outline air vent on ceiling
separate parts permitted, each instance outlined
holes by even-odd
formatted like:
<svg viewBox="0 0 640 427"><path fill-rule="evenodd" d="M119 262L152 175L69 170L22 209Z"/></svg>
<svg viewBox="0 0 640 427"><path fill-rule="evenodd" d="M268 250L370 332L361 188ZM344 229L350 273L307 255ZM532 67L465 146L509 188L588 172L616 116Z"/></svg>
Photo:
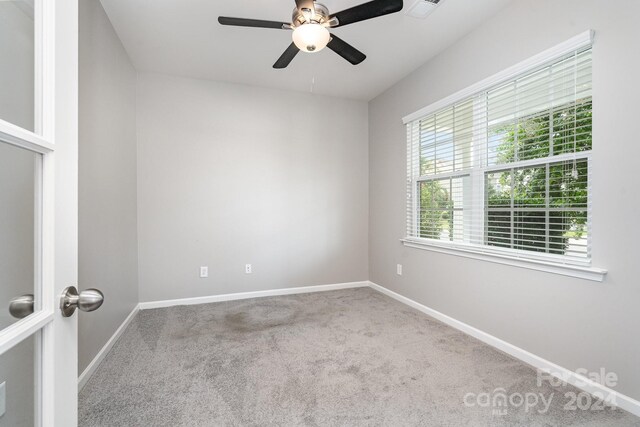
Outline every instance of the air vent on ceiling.
<svg viewBox="0 0 640 427"><path fill-rule="evenodd" d="M426 18L429 14L433 12L438 5L443 0L415 0L406 10L406 14L413 17L422 19Z"/></svg>

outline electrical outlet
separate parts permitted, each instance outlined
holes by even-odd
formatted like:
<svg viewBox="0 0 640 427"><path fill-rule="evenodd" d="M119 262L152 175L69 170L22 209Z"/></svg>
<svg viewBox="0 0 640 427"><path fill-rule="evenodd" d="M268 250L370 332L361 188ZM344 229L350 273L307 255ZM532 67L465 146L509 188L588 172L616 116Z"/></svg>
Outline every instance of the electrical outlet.
<svg viewBox="0 0 640 427"><path fill-rule="evenodd" d="M248 274L252 274L252 265L250 264L246 264L245 267L245 273Z"/></svg>
<svg viewBox="0 0 640 427"><path fill-rule="evenodd" d="M208 267L206 266L201 266L200 269L200 278L207 278L208 276Z"/></svg>
<svg viewBox="0 0 640 427"><path fill-rule="evenodd" d="M397 264L397 271L396 269L397 275L402 276L403 272L403 268L402 264Z"/></svg>

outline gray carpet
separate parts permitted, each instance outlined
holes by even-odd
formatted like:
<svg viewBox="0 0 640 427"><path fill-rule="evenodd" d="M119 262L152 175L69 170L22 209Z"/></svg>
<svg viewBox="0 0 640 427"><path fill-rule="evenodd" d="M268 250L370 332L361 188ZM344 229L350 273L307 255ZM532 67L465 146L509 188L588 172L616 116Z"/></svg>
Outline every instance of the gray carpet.
<svg viewBox="0 0 640 427"><path fill-rule="evenodd" d="M534 369L456 330L368 288L345 290L141 311L81 392L79 398L79 421L81 426L262 426L266 425L347 426L503 426L524 425L547 426L640 426L640 419L619 409L593 410L565 410L565 393L579 391L571 387L537 386ZM508 407L466 406L464 400L468 393L490 393L499 388L504 389L507 395L531 393L541 394L552 403L546 412L542 403L527 411L516 396Z"/></svg>

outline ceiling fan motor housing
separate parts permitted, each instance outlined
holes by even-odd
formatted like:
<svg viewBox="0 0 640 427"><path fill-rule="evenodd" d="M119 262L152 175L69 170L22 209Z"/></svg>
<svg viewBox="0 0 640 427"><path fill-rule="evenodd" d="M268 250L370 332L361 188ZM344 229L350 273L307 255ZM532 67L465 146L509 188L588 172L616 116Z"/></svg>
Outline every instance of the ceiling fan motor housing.
<svg viewBox="0 0 640 427"><path fill-rule="evenodd" d="M305 9L306 10L299 10L298 8L294 8L292 16L292 27L298 27L305 24L310 23L324 24L329 22L330 16L328 8L322 4L318 3L314 3L315 14L313 11Z"/></svg>
<svg viewBox="0 0 640 427"><path fill-rule="evenodd" d="M282 69L287 67L299 52L317 52L327 47L339 55L353 65L359 64L366 59L366 55L338 37L330 33L329 29L348 25L401 11L403 7L403 0L371 0L336 13L330 14L326 6L313 0L295 0L296 6L293 12L291 23L253 19L220 16L217 21L223 25L259 28L266 28L286 30L293 30L292 42L272 67L276 69ZM441 0L422 0L426 1L437 2Z"/></svg>

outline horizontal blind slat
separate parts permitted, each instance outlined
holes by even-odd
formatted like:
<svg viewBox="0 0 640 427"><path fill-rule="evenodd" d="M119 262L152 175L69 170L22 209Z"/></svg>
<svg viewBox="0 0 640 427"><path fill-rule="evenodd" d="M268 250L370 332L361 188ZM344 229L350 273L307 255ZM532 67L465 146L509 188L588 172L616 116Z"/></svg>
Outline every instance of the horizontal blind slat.
<svg viewBox="0 0 640 427"><path fill-rule="evenodd" d="M454 244L461 243L529 252L541 252L545 255L585 259L590 257L590 239L588 227L591 207L590 195L591 111L591 48L586 48L476 94L407 124L407 236Z"/></svg>

